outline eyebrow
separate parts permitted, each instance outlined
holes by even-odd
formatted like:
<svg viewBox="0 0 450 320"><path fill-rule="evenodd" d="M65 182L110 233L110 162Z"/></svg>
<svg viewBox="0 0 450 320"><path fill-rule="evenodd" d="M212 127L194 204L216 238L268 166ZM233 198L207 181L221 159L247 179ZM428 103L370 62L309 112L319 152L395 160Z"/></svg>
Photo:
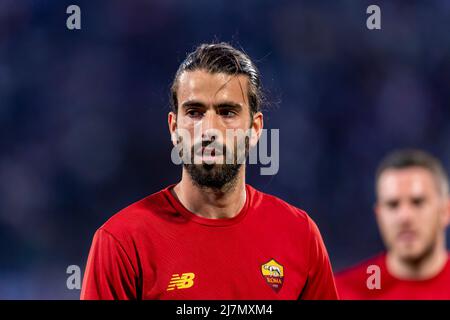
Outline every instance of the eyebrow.
<svg viewBox="0 0 450 320"><path fill-rule="evenodd" d="M231 101L222 101L214 105L215 108L225 107L227 106L232 107L235 109L239 110L239 111L243 109L242 105L238 103ZM203 102L196 100L189 100L181 104L183 108L194 107L206 107L206 106Z"/></svg>

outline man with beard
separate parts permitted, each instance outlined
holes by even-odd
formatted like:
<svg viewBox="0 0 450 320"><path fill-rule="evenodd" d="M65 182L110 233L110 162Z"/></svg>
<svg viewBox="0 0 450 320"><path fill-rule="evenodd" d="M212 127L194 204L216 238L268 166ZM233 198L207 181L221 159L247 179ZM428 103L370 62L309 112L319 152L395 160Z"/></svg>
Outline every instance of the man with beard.
<svg viewBox="0 0 450 320"><path fill-rule="evenodd" d="M446 247L446 230L450 217L450 207L448 179L442 166L438 160L425 152L414 150L401 150L388 155L381 163L376 178L377 201L375 207L376 219L387 251L357 266L338 274L335 279L341 299L450 299L450 261Z"/></svg>
<svg viewBox="0 0 450 320"><path fill-rule="evenodd" d="M329 259L317 226L305 212L273 196L260 192L245 183L245 161L249 148L256 145L263 129L263 115L260 110L261 94L259 74L254 64L247 55L225 43L201 45L188 55L177 71L171 90L172 109L167 118L174 147L171 158L175 163L177 156L184 160L181 181L143 199L122 210L107 221L95 234L88 259L81 295L82 299L319 299L337 299L336 291ZM239 132L249 132L245 135L233 134Z"/></svg>

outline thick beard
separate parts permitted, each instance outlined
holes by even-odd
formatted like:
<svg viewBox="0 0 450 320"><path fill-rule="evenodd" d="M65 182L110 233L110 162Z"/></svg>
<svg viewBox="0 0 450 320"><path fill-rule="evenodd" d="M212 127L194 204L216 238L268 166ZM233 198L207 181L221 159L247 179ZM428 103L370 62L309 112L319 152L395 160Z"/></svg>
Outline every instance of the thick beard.
<svg viewBox="0 0 450 320"><path fill-rule="evenodd" d="M194 164L194 156L196 149L193 145L191 148L191 163L184 163L183 165L190 176L195 185L201 188L208 189L212 189L216 191L226 192L231 190L235 187L240 168L249 154L249 139L246 137L244 144L244 154L238 154L236 145L235 144L234 163L230 164L229 163L217 164L208 164L204 163L200 164ZM228 153L225 144L223 147L224 163ZM206 144L210 144L207 141Z"/></svg>
<svg viewBox="0 0 450 320"><path fill-rule="evenodd" d="M206 188L220 191L225 192L229 190L233 189L236 184L240 168L243 164L183 164L184 168L186 169L195 185L199 186L201 188Z"/></svg>

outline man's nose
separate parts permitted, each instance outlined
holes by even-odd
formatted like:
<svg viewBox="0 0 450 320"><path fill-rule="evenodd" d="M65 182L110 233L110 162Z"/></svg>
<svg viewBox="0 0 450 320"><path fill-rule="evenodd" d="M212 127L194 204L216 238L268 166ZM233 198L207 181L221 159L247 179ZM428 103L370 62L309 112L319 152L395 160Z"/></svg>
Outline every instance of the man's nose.
<svg viewBox="0 0 450 320"><path fill-rule="evenodd" d="M200 123L201 126L202 140L209 140L213 141L218 138L219 131L219 127L218 117L215 112L211 111L207 111L209 112L206 112L201 122Z"/></svg>
<svg viewBox="0 0 450 320"><path fill-rule="evenodd" d="M410 222L414 215L414 210L410 204L406 203L402 203L398 211L398 216L399 220L401 223L405 223Z"/></svg>

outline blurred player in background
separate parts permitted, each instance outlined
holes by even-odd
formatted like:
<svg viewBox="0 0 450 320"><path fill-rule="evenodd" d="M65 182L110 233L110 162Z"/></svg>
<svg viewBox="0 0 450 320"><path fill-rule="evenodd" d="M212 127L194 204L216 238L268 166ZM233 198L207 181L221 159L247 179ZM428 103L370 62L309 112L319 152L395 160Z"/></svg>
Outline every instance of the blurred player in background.
<svg viewBox="0 0 450 320"><path fill-rule="evenodd" d="M243 154L245 160L249 146L256 146L263 128L263 116L260 110L261 99L259 71L247 55L225 43L202 45L188 55L177 71L172 87L172 109L167 118L174 146L180 146L183 156L188 152L201 158L199 163L183 161L181 181L147 197L122 210L106 222L95 234L87 263L81 295L82 299L335 299L337 295L329 259L317 226L305 212L273 196L260 192L245 183L245 165L236 160ZM250 130L251 134L244 144L228 139L228 132ZM222 160L230 154L238 155L231 163Z"/></svg>
<svg viewBox="0 0 450 320"><path fill-rule="evenodd" d="M440 162L432 156L422 151L414 150L401 150L388 155L381 163L376 175L376 199L375 210L376 218L387 252L337 275L336 282L340 298L348 299L450 299L450 261L446 246L446 231L450 217L450 206L448 178Z"/></svg>

